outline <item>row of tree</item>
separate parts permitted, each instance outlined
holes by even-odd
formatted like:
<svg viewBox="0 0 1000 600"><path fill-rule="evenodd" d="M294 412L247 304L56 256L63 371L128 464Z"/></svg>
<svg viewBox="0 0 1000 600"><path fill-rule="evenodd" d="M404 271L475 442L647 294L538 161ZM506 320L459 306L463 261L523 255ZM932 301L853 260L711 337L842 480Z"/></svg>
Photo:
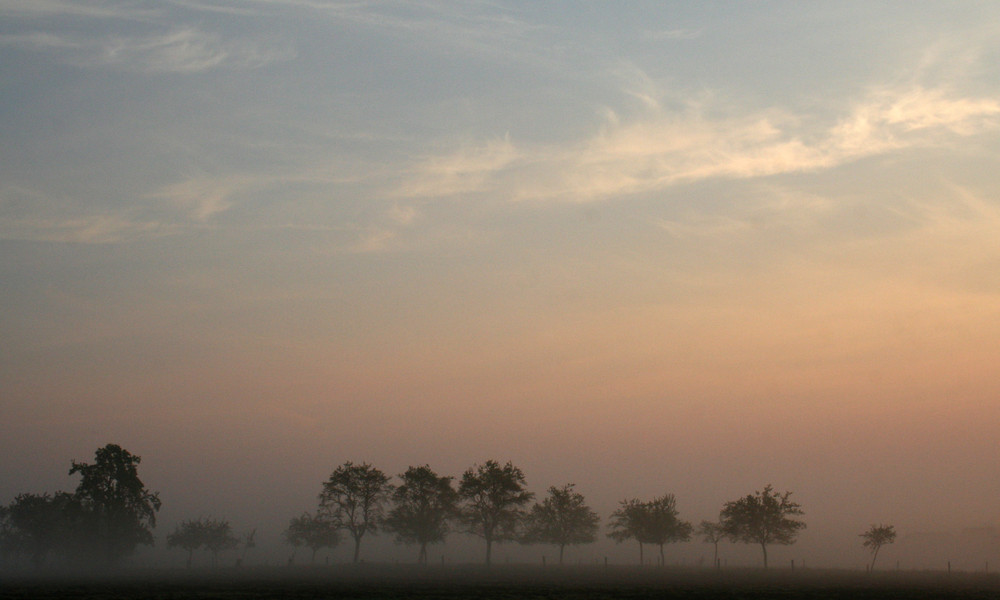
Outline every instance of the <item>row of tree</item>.
<svg viewBox="0 0 1000 600"><path fill-rule="evenodd" d="M437 475L428 465L407 468L394 486L386 474L369 464L343 463L322 485L317 511L292 519L283 535L290 545L317 550L337 546L344 531L353 539L353 561L359 561L362 539L383 529L394 534L397 542L418 545L418 563L428 562L428 545L443 542L451 531L468 532L485 540L486 563L491 564L493 545L508 541L557 545L561 564L566 546L596 542L601 519L572 484L550 487L542 500L531 505L535 495L527 490L523 471L509 462L504 464L491 460L467 469L455 486L454 477ZM82 476L74 493L22 494L0 509L0 552L5 556L20 555L41 566L50 555L97 557L114 564L141 545L153 545L153 530L161 503L158 494L147 489L137 475L140 458L111 443L97 450L93 464L72 461L69 473ZM769 485L762 490L724 504L717 522L702 521L697 529L679 517L674 495L668 494L646 501L626 498L610 516L608 536L617 542L638 541L641 562L645 545L658 546L662 564L665 544L690 540L694 533L716 546L714 563L718 564L718 543L723 540L760 545L766 568L768 545L793 543L805 523L796 518L804 513L788 492L778 493ZM187 550L189 567L195 549L206 548L216 563L219 553L243 545L243 555L254 546L254 531L237 538L227 520L201 518L182 521L167 538L167 546ZM893 526L874 526L862 535L875 560L880 547L895 540Z"/></svg>
<svg viewBox="0 0 1000 600"><path fill-rule="evenodd" d="M493 544L508 541L557 545L561 564L566 546L596 542L600 519L571 484L549 488L545 498L528 508L535 495L526 490L524 473L514 465L491 460L466 470L455 488L452 477L438 475L429 466L411 467L399 476L400 484L392 485L387 475L371 465L348 462L336 469L322 487L316 514L306 513L291 521L284 535L289 543L316 551L339 543L338 531L347 531L354 544L353 561L359 561L362 538L382 528L394 534L398 542L419 545L418 562L427 562L427 545L442 542L454 528L484 539L486 565L491 564ZM704 540L715 544L717 561L718 542L723 539L760 545L766 568L768 545L793 543L805 523L794 517L804 514L799 505L790 500L790 492L778 493L769 485L762 490L723 505L718 522L702 522L698 531ZM620 543L630 539L638 542L642 562L645 544L657 545L662 564L665 544L690 540L695 527L680 518L672 493L648 501L624 499L610 517L608 536Z"/></svg>

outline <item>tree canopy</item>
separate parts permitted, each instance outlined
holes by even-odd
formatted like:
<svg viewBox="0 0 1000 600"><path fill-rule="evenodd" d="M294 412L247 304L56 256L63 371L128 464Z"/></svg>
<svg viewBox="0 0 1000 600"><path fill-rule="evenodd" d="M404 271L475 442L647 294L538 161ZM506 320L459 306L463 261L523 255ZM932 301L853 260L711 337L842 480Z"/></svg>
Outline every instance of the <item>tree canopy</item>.
<svg viewBox="0 0 1000 600"><path fill-rule="evenodd" d="M459 488L459 495L463 501L461 517L467 531L484 539L486 544L486 564L490 566L492 558L492 544L501 542L518 539L518 531L525 513L523 506L533 499L533 494L526 490L525 476L521 470L509 462L502 466L496 460L489 460L483 464L468 469L463 475Z"/></svg>
<svg viewBox="0 0 1000 600"><path fill-rule="evenodd" d="M167 536L167 547L178 547L188 551L187 566L190 568L194 550L203 547L211 553L213 567L217 566L219 553L236 548L240 541L232 532L231 526L228 520L220 519L199 518L195 520L184 520L176 526L175 531Z"/></svg>
<svg viewBox="0 0 1000 600"><path fill-rule="evenodd" d="M383 515L383 506L391 490L388 477L380 470L367 463L356 465L349 461L336 469L324 484L320 497L320 511L350 533L355 543L354 547L353 562L359 562L361 541L368 532L376 534Z"/></svg>
<svg viewBox="0 0 1000 600"><path fill-rule="evenodd" d="M524 541L528 543L544 543L559 546L559 564L563 563L564 550L567 545L591 543L595 541L600 518L585 502L583 495L574 490L574 484L567 484L561 487L552 486L548 490L548 496L540 503L535 503L526 519L526 530Z"/></svg>
<svg viewBox="0 0 1000 600"><path fill-rule="evenodd" d="M437 475L428 465L416 467L410 466L405 473L399 475L402 483L395 488L392 494L393 507L384 522L385 528L395 533L397 542L419 545L418 563L427 564L427 544L443 542L449 530L449 521L457 515L458 494L452 485L453 477Z"/></svg>
<svg viewBox="0 0 1000 600"><path fill-rule="evenodd" d="M869 569L873 569L877 557L880 549L884 545L890 544L894 543L897 535L893 525L880 525L873 525L865 532L859 535L863 538L863 546L869 549L872 554L872 560Z"/></svg>
<svg viewBox="0 0 1000 600"><path fill-rule="evenodd" d="M791 492L778 494L769 483L762 491L755 492L735 501L727 502L720 513L720 521L728 537L734 541L759 544L762 550L764 568L768 565L767 546L771 544L787 545L794 543L799 531L805 528L807 524L792 517L804 514L799 504L790 500Z"/></svg>
<svg viewBox="0 0 1000 600"><path fill-rule="evenodd" d="M156 524L156 515L162 504L157 493L150 492L138 476L138 466L142 459L113 443L96 450L94 464L73 461L69 474L78 474L82 477L74 495L91 516L90 537L100 545L105 558L109 562L115 562L132 553L138 545L154 545L152 530Z"/></svg>
<svg viewBox="0 0 1000 600"><path fill-rule="evenodd" d="M319 515L312 515L304 512L301 516L291 519L283 535L287 543L295 547L304 546L312 550L311 562L315 562L315 558L317 551L323 548L332 548L337 546L341 539L336 523Z"/></svg>
<svg viewBox="0 0 1000 600"><path fill-rule="evenodd" d="M690 523L679 519L676 507L676 499L673 494L666 494L649 501L641 501L637 499L628 499L621 501L617 510L612 513L609 525L609 537L620 543L629 539L635 539L640 545L640 563L644 562L644 544L656 544L660 549L659 557L660 563L664 564L664 546L668 543L689 540L693 529Z"/></svg>

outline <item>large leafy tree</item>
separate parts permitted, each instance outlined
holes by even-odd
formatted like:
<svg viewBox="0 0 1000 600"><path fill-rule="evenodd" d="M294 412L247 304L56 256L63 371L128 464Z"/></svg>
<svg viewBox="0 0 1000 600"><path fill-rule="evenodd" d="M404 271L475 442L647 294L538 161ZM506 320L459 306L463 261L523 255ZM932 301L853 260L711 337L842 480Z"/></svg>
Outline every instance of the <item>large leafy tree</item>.
<svg viewBox="0 0 1000 600"><path fill-rule="evenodd" d="M427 564L427 546L432 543L443 542L449 530L449 522L457 513L458 494L452 485L453 477L437 475L428 465L417 467L410 466L405 473L399 475L402 483L395 488L392 494L393 507L385 520L385 527L396 534L397 542L419 544L418 563Z"/></svg>
<svg viewBox="0 0 1000 600"><path fill-rule="evenodd" d="M524 540L529 543L544 543L559 546L559 564L563 564L564 549L568 545L591 543L595 541L600 518L585 502L584 496L574 490L574 484L567 484L561 487L550 487L546 498L540 503L535 503L526 519L526 532Z"/></svg>
<svg viewBox="0 0 1000 600"><path fill-rule="evenodd" d="M805 523L792 517L804 514L799 504L790 500L791 492L777 493L769 483L763 490L746 496L738 500L727 502L720 513L720 521L728 537L734 541L759 544L762 550L764 568L768 566L767 546L772 544L787 545L794 543L799 531L806 527Z"/></svg>
<svg viewBox="0 0 1000 600"><path fill-rule="evenodd" d="M285 541L294 547L305 546L311 550L311 563L314 563L317 551L323 548L332 548L338 545L341 539L336 523L319 515L312 515L304 512L301 516L291 519L288 526L284 532Z"/></svg>
<svg viewBox="0 0 1000 600"><path fill-rule="evenodd" d="M859 535L863 538L863 546L869 549L872 554L872 561L869 569L873 569L879 551L882 546L894 543L897 535L893 525L880 525L873 525L865 532Z"/></svg>
<svg viewBox="0 0 1000 600"><path fill-rule="evenodd" d="M459 488L459 495L462 500L461 518L468 532L483 538L486 543L486 564L491 565L493 544L518 538L518 531L525 514L524 506L533 499L533 494L526 491L525 476L521 470L509 462L501 466L496 460L489 460L483 464L472 467L464 473Z"/></svg>
<svg viewBox="0 0 1000 600"><path fill-rule="evenodd" d="M153 545L152 531L156 523L156 514L162 505L158 494L149 491L138 476L138 468L141 458L113 443L96 450L94 464L73 461L69 474L78 474L82 477L74 495L92 516L90 533L98 544L105 560L113 563L132 553L138 545Z"/></svg>
<svg viewBox="0 0 1000 600"><path fill-rule="evenodd" d="M25 556L36 566L42 566L51 554L71 555L80 549L84 513L77 499L71 494L64 492L53 494L19 494L8 507L3 508L5 517L4 530L4 548L11 554L19 554Z"/></svg>
<svg viewBox="0 0 1000 600"><path fill-rule="evenodd" d="M389 483L389 478L380 470L367 463L356 465L349 461L337 468L323 485L320 497L320 509L324 516L328 516L350 533L355 543L354 547L353 562L359 562L361 541L367 533L377 533L383 514L384 504L392 489Z"/></svg>

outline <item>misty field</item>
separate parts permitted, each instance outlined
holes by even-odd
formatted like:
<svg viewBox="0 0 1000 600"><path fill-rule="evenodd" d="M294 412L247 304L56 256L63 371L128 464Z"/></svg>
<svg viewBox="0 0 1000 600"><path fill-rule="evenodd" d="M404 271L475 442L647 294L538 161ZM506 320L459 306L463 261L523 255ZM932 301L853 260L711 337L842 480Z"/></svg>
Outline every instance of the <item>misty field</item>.
<svg viewBox="0 0 1000 600"><path fill-rule="evenodd" d="M853 571L801 569L783 570L730 569L719 571L672 568L601 566L554 568L532 566L476 567L424 567L393 565L342 566L315 568L262 568L188 572L159 570L137 571L109 577L83 576L17 576L0 579L0 596L7 598L167 599L171 598L234 599L281 598L293 599L324 598L506 599L523 598L559 598L582 599L625 598L994 598L1000 596L1000 575L982 573L904 572L865 573Z"/></svg>

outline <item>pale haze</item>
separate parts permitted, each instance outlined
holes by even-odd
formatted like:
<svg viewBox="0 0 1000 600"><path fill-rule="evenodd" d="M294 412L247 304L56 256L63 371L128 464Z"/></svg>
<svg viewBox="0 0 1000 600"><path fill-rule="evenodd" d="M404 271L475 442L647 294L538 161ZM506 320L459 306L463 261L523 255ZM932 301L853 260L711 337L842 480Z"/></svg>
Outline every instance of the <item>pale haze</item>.
<svg viewBox="0 0 1000 600"><path fill-rule="evenodd" d="M533 492L572 481L604 519L621 499L674 493L684 520L715 519L722 504L770 484L802 504L808 528L773 560L856 567L868 561L857 535L874 523L893 523L901 535L1000 525L1000 72L1000 4L989 2L327 2L320 0L202 0L150 1L0 0L0 505L22 492L71 490L70 460L91 460L97 447L113 442L142 457L139 476L164 499L156 534L162 554L163 538L182 518L228 517L237 530L260 528L260 555L284 560L280 531L292 516L315 510L321 483L344 461L370 462L392 476L422 463L450 476L492 458L522 467ZM567 550L570 560L634 560L634 549L603 538L597 545ZM430 555L479 561L479 543L458 534ZM409 560L416 550L372 537L369 560ZM667 550L691 563L712 550L698 541ZM534 561L541 550L511 546L508 557Z"/></svg>

